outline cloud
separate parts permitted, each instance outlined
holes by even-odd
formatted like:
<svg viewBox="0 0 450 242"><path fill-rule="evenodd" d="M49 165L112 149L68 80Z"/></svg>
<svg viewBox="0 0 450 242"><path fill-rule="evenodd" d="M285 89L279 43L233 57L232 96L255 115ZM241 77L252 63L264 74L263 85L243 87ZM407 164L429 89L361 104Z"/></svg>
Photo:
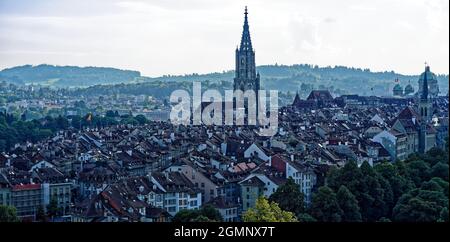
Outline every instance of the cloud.
<svg viewBox="0 0 450 242"><path fill-rule="evenodd" d="M326 23L335 23L337 20L334 18L331 17L327 17L322 20Z"/></svg>
<svg viewBox="0 0 450 242"><path fill-rule="evenodd" d="M318 30L318 25L317 20L312 19L301 16L296 16L290 21L288 27L286 31L290 37L291 42L293 51L299 53L306 51L315 51L320 49L321 45L321 39Z"/></svg>
<svg viewBox="0 0 450 242"><path fill-rule="evenodd" d="M369 68L375 70L392 70L413 74L420 72L424 60L429 61L437 73L448 73L448 49L449 9L447 0L380 0L374 1L352 0L339 1L327 0L308 1L286 0L273 1L267 0L137 0L39 0L0 0L0 69L18 64L37 64L41 62L64 65L69 64L108 66L135 69L152 76L166 74L201 73L234 69L234 48L239 42L242 29L243 7L248 4L250 13L249 18L253 44L257 51L257 64L271 64L275 62L286 64L307 63L322 65L346 65Z"/></svg>

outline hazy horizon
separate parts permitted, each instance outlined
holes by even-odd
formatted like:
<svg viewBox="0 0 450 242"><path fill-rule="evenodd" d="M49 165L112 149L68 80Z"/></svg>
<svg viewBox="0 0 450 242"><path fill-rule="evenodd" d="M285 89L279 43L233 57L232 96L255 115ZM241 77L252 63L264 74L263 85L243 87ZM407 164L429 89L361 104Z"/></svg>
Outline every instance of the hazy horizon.
<svg viewBox="0 0 450 242"><path fill-rule="evenodd" d="M135 69L128 69L124 68L107 66L77 65L52 64L46 63L42 63L38 64L25 64L7 67L0 69L0 71L7 69L29 65L33 66L46 65L50 65L60 67L76 67L85 68L89 67L98 68L112 68L125 71L139 71L142 77L156 78L166 76L182 76L196 74L201 75L205 75L215 73L229 72L230 71L234 72L234 69L222 70L219 71L201 72L179 73L175 74L167 73L160 75L146 75L139 70ZM421 74L423 70L416 73L402 73L395 70L373 70L369 68L372 73L383 72L389 72L393 71L396 74L408 76L417 76ZM294 63L289 65L281 63L274 63L272 64L255 65L257 67L275 65L282 66L305 65L310 65L315 66L315 64L309 63ZM367 67L349 66L345 66L343 67L359 69L363 70ZM326 66L316 65L320 68L342 66L340 65L328 65ZM431 70L434 74L439 75L449 75L449 73L439 73Z"/></svg>
<svg viewBox="0 0 450 242"><path fill-rule="evenodd" d="M66 0L21 1L1 0L0 5L0 69L29 64L34 65L45 64L65 66L88 66L109 67L140 71L142 75L153 77L167 75L220 72L234 69L234 50L239 43L242 30L244 5L248 5L250 30L258 66L276 64L282 65L307 64L322 66L344 66L364 69L368 68L372 71L392 71L407 75L419 75L423 70L425 61L431 66L431 70L437 74L449 74L449 5L447 0L426 0L365 1L347 0L338 2L332 1L297 1L293 0L271 1L266 0L226 1L191 0L182 2L169 0L138 1L102 0L98 1Z"/></svg>

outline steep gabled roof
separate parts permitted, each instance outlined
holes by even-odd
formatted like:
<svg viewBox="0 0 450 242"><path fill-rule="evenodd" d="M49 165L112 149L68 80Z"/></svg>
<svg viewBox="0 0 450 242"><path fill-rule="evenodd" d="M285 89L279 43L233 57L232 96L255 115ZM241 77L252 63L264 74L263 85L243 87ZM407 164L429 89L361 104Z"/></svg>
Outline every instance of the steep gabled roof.
<svg viewBox="0 0 450 242"><path fill-rule="evenodd" d="M307 100L333 100L333 98L328 90L313 90L309 95L307 98Z"/></svg>
<svg viewBox="0 0 450 242"><path fill-rule="evenodd" d="M411 107L409 106L405 108L398 114L397 119L409 119L416 118L414 119L418 120L420 119L420 115Z"/></svg>

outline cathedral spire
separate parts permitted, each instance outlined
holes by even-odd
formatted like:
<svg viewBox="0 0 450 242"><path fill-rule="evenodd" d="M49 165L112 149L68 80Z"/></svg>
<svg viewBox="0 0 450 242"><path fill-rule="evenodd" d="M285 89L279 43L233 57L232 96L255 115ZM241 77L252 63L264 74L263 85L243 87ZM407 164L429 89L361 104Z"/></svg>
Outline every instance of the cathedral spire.
<svg viewBox="0 0 450 242"><path fill-rule="evenodd" d="M244 21L242 37L241 41L240 48L241 51L250 50L250 51L253 50L252 47L251 41L247 15L248 15L247 6L245 8L244 16L245 14Z"/></svg>
<svg viewBox="0 0 450 242"><path fill-rule="evenodd" d="M258 92L260 88L260 75L256 71L255 57L255 53L252 47L250 36L249 26L248 21L248 14L247 7L245 7L244 16L244 22L241 42L239 47L235 50L235 61L236 65L234 83L234 90L240 90L244 92L248 90L253 90L258 98Z"/></svg>
<svg viewBox="0 0 450 242"><path fill-rule="evenodd" d="M428 65L427 67L426 65L423 79L423 86L421 95L421 99L423 100L427 100L428 98L428 83L427 72L430 70Z"/></svg>

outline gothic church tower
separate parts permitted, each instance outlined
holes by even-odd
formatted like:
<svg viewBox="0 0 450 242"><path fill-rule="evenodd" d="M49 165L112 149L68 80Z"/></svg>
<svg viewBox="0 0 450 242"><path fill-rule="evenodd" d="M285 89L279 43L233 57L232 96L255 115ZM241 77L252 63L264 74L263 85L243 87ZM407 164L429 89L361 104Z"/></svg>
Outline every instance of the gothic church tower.
<svg viewBox="0 0 450 242"><path fill-rule="evenodd" d="M240 46L236 50L235 56L236 66L234 82L234 90L241 90L244 92L247 90L254 90L257 98L258 96L258 91L260 88L260 78L259 73L256 72L255 57L255 53L252 47L248 22L248 16L247 8L245 6L243 31Z"/></svg>

